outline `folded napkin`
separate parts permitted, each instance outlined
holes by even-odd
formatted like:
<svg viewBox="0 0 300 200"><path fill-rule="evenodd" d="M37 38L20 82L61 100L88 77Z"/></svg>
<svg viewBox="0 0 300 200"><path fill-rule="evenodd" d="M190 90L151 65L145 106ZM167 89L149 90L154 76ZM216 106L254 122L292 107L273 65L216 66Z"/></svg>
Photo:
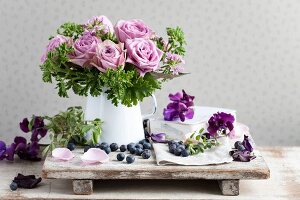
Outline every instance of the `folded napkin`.
<svg viewBox="0 0 300 200"><path fill-rule="evenodd" d="M223 137L219 138L220 145L204 151L204 153L200 153L196 155L186 157L176 156L168 152L168 144L154 143L153 146L156 156L156 160L158 165L208 165L217 164L228 163L232 162L232 158L229 154L229 152L232 148L234 146L234 142L238 140L242 140L243 134L249 135L249 131L248 127L240 123L236 123L235 128L235 137L231 139L228 137ZM161 127L160 126L160 131L163 131ZM151 130L155 131L155 127ZM167 135L170 134L166 131Z"/></svg>

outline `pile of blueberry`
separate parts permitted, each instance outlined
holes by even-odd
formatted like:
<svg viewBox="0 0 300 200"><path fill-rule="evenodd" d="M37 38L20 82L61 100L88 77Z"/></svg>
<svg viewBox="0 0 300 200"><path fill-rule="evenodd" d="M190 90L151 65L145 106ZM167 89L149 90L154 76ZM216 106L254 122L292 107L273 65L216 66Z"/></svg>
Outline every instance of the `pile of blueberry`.
<svg viewBox="0 0 300 200"><path fill-rule="evenodd" d="M135 160L134 154L135 155L140 156L144 159L149 159L151 156L151 150L152 146L148 139L144 139L140 141L138 142L140 143L130 143L126 145L124 145L124 144L119 147L117 143L113 143L109 145L108 143L104 142L99 145L94 146L90 145L91 146L85 146L84 151L84 152L88 151L89 148L99 148L106 152L108 154L115 151L120 150L121 153L118 153L117 156L117 160L119 161L123 161L125 158L125 154L122 152L127 152L125 151L131 152L129 153L133 155L128 155L126 158L126 162L130 164L134 162Z"/></svg>
<svg viewBox="0 0 300 200"><path fill-rule="evenodd" d="M189 155L188 146L183 143L183 141L176 141L172 140L168 142L169 152L175 155L176 156L188 157Z"/></svg>

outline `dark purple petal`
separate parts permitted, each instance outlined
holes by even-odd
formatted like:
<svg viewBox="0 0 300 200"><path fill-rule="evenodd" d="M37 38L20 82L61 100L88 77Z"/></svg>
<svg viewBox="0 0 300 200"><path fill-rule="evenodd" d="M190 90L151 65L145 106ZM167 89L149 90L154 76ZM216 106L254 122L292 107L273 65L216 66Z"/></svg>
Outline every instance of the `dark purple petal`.
<svg viewBox="0 0 300 200"><path fill-rule="evenodd" d="M183 98L183 94L179 92L177 92L177 93L173 95L174 94L169 94L169 99L172 101L179 101Z"/></svg>
<svg viewBox="0 0 300 200"><path fill-rule="evenodd" d="M38 136L39 132L38 129L33 129L32 131L31 140L30 138L31 142L35 142L38 141Z"/></svg>
<svg viewBox="0 0 300 200"><path fill-rule="evenodd" d="M150 136L152 141L160 143L166 143L167 142L166 138L166 134L164 133L160 133L156 134L152 133Z"/></svg>
<svg viewBox="0 0 300 200"><path fill-rule="evenodd" d="M182 122L186 121L185 120L185 115L183 113L179 113L179 117Z"/></svg>
<svg viewBox="0 0 300 200"><path fill-rule="evenodd" d="M248 162L256 158L256 156L252 155L251 152L247 151L243 151L233 150L235 151L230 151L230 155L232 156L234 161Z"/></svg>
<svg viewBox="0 0 300 200"><path fill-rule="evenodd" d="M164 120L169 121L173 121L176 117L178 114L178 112L174 109L167 109L165 108L163 112L164 118Z"/></svg>
<svg viewBox="0 0 300 200"><path fill-rule="evenodd" d="M39 131L39 135L42 137L45 137L47 133L47 129L45 128L41 128L37 131Z"/></svg>
<svg viewBox="0 0 300 200"><path fill-rule="evenodd" d="M14 143L12 143L6 150L6 154L5 152L6 156L6 159L12 161L14 160L14 156L16 144Z"/></svg>
<svg viewBox="0 0 300 200"><path fill-rule="evenodd" d="M22 122L19 123L20 127L20 128L23 132L28 133L30 131L29 128L29 122L27 118L24 118Z"/></svg>
<svg viewBox="0 0 300 200"><path fill-rule="evenodd" d="M4 141L0 141L0 150L6 150L6 145Z"/></svg>
<svg viewBox="0 0 300 200"><path fill-rule="evenodd" d="M252 152L253 150L253 148L249 140L249 137L245 135L244 134L244 139L242 143L244 147L245 147L247 151Z"/></svg>
<svg viewBox="0 0 300 200"><path fill-rule="evenodd" d="M209 120L208 123L209 124L208 131L211 135L211 136L215 136L218 131L223 131L229 129L227 130L232 131L234 128L233 124L235 119L234 118L231 114L229 114L222 112L218 112L214 114L213 115Z"/></svg>
<svg viewBox="0 0 300 200"><path fill-rule="evenodd" d="M14 142L16 145L17 145L21 143L27 144L27 141L24 137L19 136L15 137Z"/></svg>
<svg viewBox="0 0 300 200"><path fill-rule="evenodd" d="M13 181L17 184L19 188L24 188L31 189L36 187L38 183L40 183L42 179L41 178L37 178L33 175L23 176L25 175L20 174L19 173L17 177L15 177Z"/></svg>
<svg viewBox="0 0 300 200"><path fill-rule="evenodd" d="M39 116L35 116L34 119L33 128L31 129L35 129L39 128L44 127L44 122L43 118Z"/></svg>
<svg viewBox="0 0 300 200"><path fill-rule="evenodd" d="M188 108L187 113L186 111L185 117L189 119L192 119L194 115L194 109L190 108Z"/></svg>

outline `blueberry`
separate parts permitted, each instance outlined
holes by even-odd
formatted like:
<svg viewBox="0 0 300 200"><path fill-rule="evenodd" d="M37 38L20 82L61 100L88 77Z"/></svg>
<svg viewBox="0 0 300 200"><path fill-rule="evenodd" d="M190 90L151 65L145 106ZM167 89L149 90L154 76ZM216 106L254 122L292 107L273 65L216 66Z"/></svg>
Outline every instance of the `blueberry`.
<svg viewBox="0 0 300 200"><path fill-rule="evenodd" d="M72 137L69 141L69 143L72 143L76 144L76 140L73 138Z"/></svg>
<svg viewBox="0 0 300 200"><path fill-rule="evenodd" d="M149 159L151 156L151 151L147 150L145 150L142 154L142 158L145 159Z"/></svg>
<svg viewBox="0 0 300 200"><path fill-rule="evenodd" d="M183 149L181 153L182 157L188 157L189 155L189 151L185 149L184 150Z"/></svg>
<svg viewBox="0 0 300 200"><path fill-rule="evenodd" d="M238 146L242 145L242 142L240 141L236 141L234 145L235 149L238 149Z"/></svg>
<svg viewBox="0 0 300 200"><path fill-rule="evenodd" d="M140 148L136 148L135 154L139 156L143 153L144 150Z"/></svg>
<svg viewBox="0 0 300 200"><path fill-rule="evenodd" d="M120 151L123 152L125 152L127 148L126 149L126 145L121 145L120 147Z"/></svg>
<svg viewBox="0 0 300 200"><path fill-rule="evenodd" d="M135 154L137 148L133 147L129 150L131 154Z"/></svg>
<svg viewBox="0 0 300 200"><path fill-rule="evenodd" d="M175 142L174 140L170 140L169 142L168 140L168 144L169 146L176 143Z"/></svg>
<svg viewBox="0 0 300 200"><path fill-rule="evenodd" d="M130 151L130 149L134 147L135 145L135 143L129 143L127 146L127 150Z"/></svg>
<svg viewBox="0 0 300 200"><path fill-rule="evenodd" d="M181 148L183 151L185 149L185 145L181 144L178 146L177 147L177 148Z"/></svg>
<svg viewBox="0 0 300 200"><path fill-rule="evenodd" d="M136 143L135 148L138 148L143 149L143 145L141 144L137 144Z"/></svg>
<svg viewBox="0 0 300 200"><path fill-rule="evenodd" d="M85 146L84 148L84 152L87 152L90 148L90 146Z"/></svg>
<svg viewBox="0 0 300 200"><path fill-rule="evenodd" d="M135 161L135 157L131 155L128 155L126 158L127 163L130 164L134 162Z"/></svg>
<svg viewBox="0 0 300 200"><path fill-rule="evenodd" d="M109 147L108 143L104 142L103 141L100 145L100 149L104 150L105 148Z"/></svg>
<svg viewBox="0 0 300 200"><path fill-rule="evenodd" d="M13 191L17 190L18 186L17 183L13 182L10 184L10 189Z"/></svg>
<svg viewBox="0 0 300 200"><path fill-rule="evenodd" d="M174 150L174 154L177 156L180 156L182 151L182 149L181 148L177 148Z"/></svg>
<svg viewBox="0 0 300 200"><path fill-rule="evenodd" d="M142 140L141 141L140 139L139 144L143 145L145 143L149 141L148 139L144 139Z"/></svg>
<svg viewBox="0 0 300 200"><path fill-rule="evenodd" d="M169 147L169 152L173 154L174 154L174 152L176 148L176 144L171 144Z"/></svg>
<svg viewBox="0 0 300 200"><path fill-rule="evenodd" d="M117 160L119 161L123 161L125 157L126 156L122 153L118 153L117 156Z"/></svg>
<svg viewBox="0 0 300 200"><path fill-rule="evenodd" d="M109 147L107 147L103 149L106 153L107 154L111 153L111 148Z"/></svg>
<svg viewBox="0 0 300 200"><path fill-rule="evenodd" d="M146 149L151 149L152 145L149 143L144 143L143 148Z"/></svg>
<svg viewBox="0 0 300 200"><path fill-rule="evenodd" d="M180 144L177 142L173 143L176 145L177 148Z"/></svg>
<svg viewBox="0 0 300 200"><path fill-rule="evenodd" d="M71 151L73 151L75 148L75 144L73 143L68 143L67 148Z"/></svg>
<svg viewBox="0 0 300 200"><path fill-rule="evenodd" d="M117 150L118 150L119 147L118 146L116 143L112 143L110 146L111 151L113 151L113 152Z"/></svg>

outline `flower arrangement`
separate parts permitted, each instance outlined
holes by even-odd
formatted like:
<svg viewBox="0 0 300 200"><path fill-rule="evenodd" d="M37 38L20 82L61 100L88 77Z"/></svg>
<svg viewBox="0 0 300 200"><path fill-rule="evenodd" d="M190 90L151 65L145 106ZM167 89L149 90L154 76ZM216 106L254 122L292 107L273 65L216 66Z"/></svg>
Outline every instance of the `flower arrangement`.
<svg viewBox="0 0 300 200"><path fill-rule="evenodd" d="M67 23L61 25L57 31L57 36L51 37L44 54L41 59L42 63L40 67L43 73L43 81L52 83L53 79L57 82L58 94L62 97L68 97L67 90L73 90L74 93L83 96L91 95L96 97L103 92L107 93L107 98L112 100L113 105L120 103L127 106L135 105L144 98L151 95L156 89L160 89L162 82L184 74L184 62L183 57L185 53L185 43L184 34L179 27L173 28L167 28L168 39L166 41L161 37L157 36L153 30L141 20L119 20L114 27L106 16L97 16L90 19L85 24Z"/></svg>

